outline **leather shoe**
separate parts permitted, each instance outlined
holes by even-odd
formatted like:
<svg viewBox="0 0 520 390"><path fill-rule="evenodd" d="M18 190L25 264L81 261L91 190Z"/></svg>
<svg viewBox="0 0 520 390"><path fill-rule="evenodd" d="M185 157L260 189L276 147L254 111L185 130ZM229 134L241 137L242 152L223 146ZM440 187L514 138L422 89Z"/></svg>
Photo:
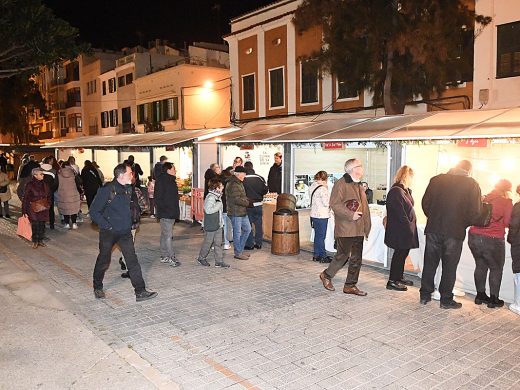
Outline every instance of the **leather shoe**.
<svg viewBox="0 0 520 390"><path fill-rule="evenodd" d="M404 278L398 281L398 282L403 285L408 286L413 286L414 284L412 280L409 280Z"/></svg>
<svg viewBox="0 0 520 390"><path fill-rule="evenodd" d="M313 256L312 260L314 261L321 262L322 260L323 259L319 256Z"/></svg>
<svg viewBox="0 0 520 390"><path fill-rule="evenodd" d="M405 285L395 281L389 280L387 283L386 288L390 290L401 291L407 291L407 287Z"/></svg>
<svg viewBox="0 0 520 390"><path fill-rule="evenodd" d="M332 259L330 256L326 256L327 257L320 258L322 259L318 261L321 263L329 263L333 260Z"/></svg>
<svg viewBox="0 0 520 390"><path fill-rule="evenodd" d="M462 306L462 304L453 300L445 302L440 301L440 308L445 309L460 309Z"/></svg>
<svg viewBox="0 0 520 390"><path fill-rule="evenodd" d="M255 249L259 249L259 251L262 247L262 245L255 244L254 247Z"/></svg>
<svg viewBox="0 0 520 390"><path fill-rule="evenodd" d="M106 298L106 294L105 294L104 290L100 289L94 289L94 294L96 299L102 299Z"/></svg>
<svg viewBox="0 0 520 390"><path fill-rule="evenodd" d="M255 249L254 246L245 246L244 249L247 250L254 250Z"/></svg>
<svg viewBox="0 0 520 390"><path fill-rule="evenodd" d="M420 304L425 305L429 302L431 301L431 296L421 296L420 299Z"/></svg>
<svg viewBox="0 0 520 390"><path fill-rule="evenodd" d="M323 284L324 288L330 291L335 291L335 288L332 283L331 280L326 277L324 271L319 275L319 276Z"/></svg>
<svg viewBox="0 0 520 390"><path fill-rule="evenodd" d="M350 294L360 296L367 296L367 292L363 291L358 289L357 286L352 286L354 287L345 287L343 288L343 292L346 294Z"/></svg>

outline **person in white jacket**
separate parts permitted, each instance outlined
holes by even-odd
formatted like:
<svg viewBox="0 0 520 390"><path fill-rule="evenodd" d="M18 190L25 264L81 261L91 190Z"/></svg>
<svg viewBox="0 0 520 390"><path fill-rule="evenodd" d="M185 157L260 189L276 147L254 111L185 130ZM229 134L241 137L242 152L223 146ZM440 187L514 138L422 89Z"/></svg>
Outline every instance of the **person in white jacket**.
<svg viewBox="0 0 520 390"><path fill-rule="evenodd" d="M327 254L325 248L325 240L330 213L329 202L330 196L327 183L328 175L326 171L320 171L315 174L313 183L309 189L309 194L311 206L311 211L310 215L311 221L311 225L314 230L314 242L313 261L317 261L321 263L330 263L332 259Z"/></svg>
<svg viewBox="0 0 520 390"><path fill-rule="evenodd" d="M223 255L223 226L224 226L222 197L224 187L222 181L217 178L213 178L208 181L208 193L204 201L204 240L197 259L197 263L203 266L211 266L206 259L212 248L214 249L215 263L215 267L220 268L229 268L230 266L224 262Z"/></svg>

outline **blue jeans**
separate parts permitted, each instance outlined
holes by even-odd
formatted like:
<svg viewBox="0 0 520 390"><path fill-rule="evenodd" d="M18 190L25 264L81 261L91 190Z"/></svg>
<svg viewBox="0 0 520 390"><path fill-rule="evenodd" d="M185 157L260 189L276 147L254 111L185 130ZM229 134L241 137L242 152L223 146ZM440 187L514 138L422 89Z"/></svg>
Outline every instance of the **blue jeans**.
<svg viewBox="0 0 520 390"><path fill-rule="evenodd" d="M327 256L325 248L325 240L327 229L328 222L328 218L315 218L311 217L312 222L315 234L314 237L314 257L320 257L324 258Z"/></svg>
<svg viewBox="0 0 520 390"><path fill-rule="evenodd" d="M223 230L223 239L224 245L229 245L230 243L228 237L231 233L231 225L229 217L228 218L227 213L223 213L223 223L224 221ZM229 223L229 227L228 225Z"/></svg>
<svg viewBox="0 0 520 390"><path fill-rule="evenodd" d="M262 219L263 215L262 206L257 206L255 207L247 208L247 212L250 223L255 226L254 235L252 230L248 237L245 245L252 248L255 244L262 247L263 236Z"/></svg>
<svg viewBox="0 0 520 390"><path fill-rule="evenodd" d="M251 226L247 215L242 217L234 216L230 216L231 222L232 220L233 232L234 254L237 255L241 254L243 252L246 241L251 231Z"/></svg>

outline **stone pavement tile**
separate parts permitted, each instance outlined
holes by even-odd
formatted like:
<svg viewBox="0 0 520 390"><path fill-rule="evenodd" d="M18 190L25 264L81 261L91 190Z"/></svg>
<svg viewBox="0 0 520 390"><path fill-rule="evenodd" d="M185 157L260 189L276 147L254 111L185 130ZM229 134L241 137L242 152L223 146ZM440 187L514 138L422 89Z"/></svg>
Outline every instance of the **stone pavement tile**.
<svg viewBox="0 0 520 390"><path fill-rule="evenodd" d="M497 379L503 375L504 375L504 373L498 370L492 369L488 369L490 370L487 370L483 373L472 380L472 384L477 384L483 387L489 384Z"/></svg>

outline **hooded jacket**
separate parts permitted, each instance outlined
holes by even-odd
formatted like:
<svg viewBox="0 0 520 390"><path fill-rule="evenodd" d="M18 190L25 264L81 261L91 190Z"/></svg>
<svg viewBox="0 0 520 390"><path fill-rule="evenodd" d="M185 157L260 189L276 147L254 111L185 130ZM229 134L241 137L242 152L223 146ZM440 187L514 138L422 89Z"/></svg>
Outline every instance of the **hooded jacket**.
<svg viewBox="0 0 520 390"><path fill-rule="evenodd" d="M334 213L335 218L334 238L345 237L368 237L371 229L371 221L370 212L366 196L359 183L354 182L350 175L345 173L344 177L337 181L332 190L330 200L330 206ZM359 211L363 214L358 220L354 221L354 212L347 208L346 203L350 200L357 200L361 206Z"/></svg>
<svg viewBox="0 0 520 390"><path fill-rule="evenodd" d="M76 179L76 174L72 167L67 166L58 171L58 179L59 183L57 193L58 194L57 201L57 205L59 210L62 215L73 215L78 213L80 209L80 194L78 191Z"/></svg>

